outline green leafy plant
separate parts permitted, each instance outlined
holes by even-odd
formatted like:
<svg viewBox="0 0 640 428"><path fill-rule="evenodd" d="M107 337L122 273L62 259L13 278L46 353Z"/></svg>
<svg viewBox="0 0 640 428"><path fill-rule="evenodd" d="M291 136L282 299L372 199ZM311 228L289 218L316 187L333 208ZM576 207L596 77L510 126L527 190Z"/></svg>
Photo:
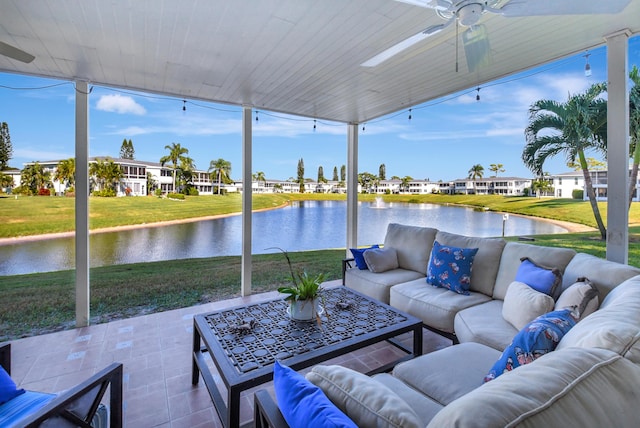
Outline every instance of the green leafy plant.
<svg viewBox="0 0 640 428"><path fill-rule="evenodd" d="M284 299L288 301L301 300L311 300L322 295L321 294L322 290L321 285L325 278L325 274L321 273L315 276L308 274L305 270L301 273L294 272L289 255L286 251L278 247L272 247L282 252L286 258L289 268L293 286L279 287L278 292L289 295Z"/></svg>

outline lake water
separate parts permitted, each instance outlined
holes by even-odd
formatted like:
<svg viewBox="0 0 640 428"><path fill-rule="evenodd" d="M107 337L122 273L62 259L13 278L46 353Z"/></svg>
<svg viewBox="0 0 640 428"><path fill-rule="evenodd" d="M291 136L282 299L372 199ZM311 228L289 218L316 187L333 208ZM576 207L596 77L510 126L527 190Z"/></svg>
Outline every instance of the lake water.
<svg viewBox="0 0 640 428"><path fill-rule="evenodd" d="M116 232L92 234L90 238L90 255L91 267L117 264L230 255L239 255L241 251L241 216L158 227L152 227ZM254 254L272 252L268 247L278 247L291 251L337 248L344 248L346 241L346 201L302 201L283 208L253 214L253 241L252 250ZM449 232L484 237L502 235L503 214L480 211L468 208L427 204L392 203L388 204L359 203L358 245L382 243L389 223L398 223L432 227ZM74 269L74 238L56 238L47 240L0 246L0 276ZM518 236L567 232L563 228L547 222L511 215L505 224L505 236Z"/></svg>

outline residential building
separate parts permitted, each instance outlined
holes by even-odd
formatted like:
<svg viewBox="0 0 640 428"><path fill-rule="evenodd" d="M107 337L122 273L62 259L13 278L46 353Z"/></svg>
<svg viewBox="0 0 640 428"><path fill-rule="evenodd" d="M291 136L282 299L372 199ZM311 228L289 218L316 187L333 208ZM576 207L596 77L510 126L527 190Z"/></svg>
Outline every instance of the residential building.
<svg viewBox="0 0 640 428"><path fill-rule="evenodd" d="M453 193L458 194L484 194L482 195L493 194L507 196L521 196L525 194L525 189L530 189L533 180L529 178L511 177L484 177L473 180L469 178L459 179L453 181Z"/></svg>

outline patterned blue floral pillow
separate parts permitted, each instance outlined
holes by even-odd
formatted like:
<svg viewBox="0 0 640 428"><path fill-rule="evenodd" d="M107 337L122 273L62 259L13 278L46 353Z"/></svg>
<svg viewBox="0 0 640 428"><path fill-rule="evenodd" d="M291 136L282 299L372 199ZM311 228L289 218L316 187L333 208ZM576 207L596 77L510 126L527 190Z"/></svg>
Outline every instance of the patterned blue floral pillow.
<svg viewBox="0 0 640 428"><path fill-rule="evenodd" d="M479 248L461 248L441 245L438 241L435 241L432 249L430 258L427 269L427 283L438 287L446 288L459 294L469 295L469 290L473 260Z"/></svg>
<svg viewBox="0 0 640 428"><path fill-rule="evenodd" d="M573 312L571 307L557 311L553 311L538 317L528 324L516 334L510 345L506 348L501 356L484 378L485 383L492 380L504 373L512 370L522 365L528 364L545 354L554 350L562 338L576 323L578 314Z"/></svg>

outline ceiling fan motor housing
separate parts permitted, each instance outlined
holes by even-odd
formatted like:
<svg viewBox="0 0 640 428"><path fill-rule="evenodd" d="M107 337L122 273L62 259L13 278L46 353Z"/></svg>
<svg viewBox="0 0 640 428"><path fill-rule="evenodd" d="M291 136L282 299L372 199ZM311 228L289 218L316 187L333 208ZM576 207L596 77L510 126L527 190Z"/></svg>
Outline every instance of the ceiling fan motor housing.
<svg viewBox="0 0 640 428"><path fill-rule="evenodd" d="M463 6L457 11L457 14L460 25L468 27L475 25L478 21L484 10L482 3L471 3Z"/></svg>

